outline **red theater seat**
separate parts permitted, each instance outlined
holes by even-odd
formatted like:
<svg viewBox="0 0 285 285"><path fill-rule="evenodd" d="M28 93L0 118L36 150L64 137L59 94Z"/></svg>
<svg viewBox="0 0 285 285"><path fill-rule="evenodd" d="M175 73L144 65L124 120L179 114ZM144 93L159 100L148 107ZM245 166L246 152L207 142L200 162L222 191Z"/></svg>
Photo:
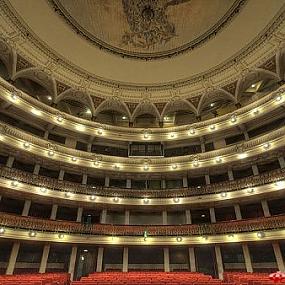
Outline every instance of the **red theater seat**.
<svg viewBox="0 0 285 285"><path fill-rule="evenodd" d="M131 272L127 273L119 272L105 272L103 273L93 273L86 277L82 277L80 281L76 281L72 282L72 285L271 285L275 283L270 280L268 274L260 273L240 273L226 272L224 275L224 280L215 279L210 276L201 273L179 272L171 272L167 273L163 272Z"/></svg>
<svg viewBox="0 0 285 285"><path fill-rule="evenodd" d="M131 272L127 273L117 272L106 272L104 273L95 273L91 274L87 277L82 277L80 281L72 282L72 285L129 285L133 284L138 285L218 285L222 283L222 280L214 279L210 276L201 273L179 272L172 272L168 273L162 272Z"/></svg>
<svg viewBox="0 0 285 285"><path fill-rule="evenodd" d="M8 275L0 275L0 285L66 285L70 284L70 278L69 274L63 273L46 273L42 274L30 274Z"/></svg>

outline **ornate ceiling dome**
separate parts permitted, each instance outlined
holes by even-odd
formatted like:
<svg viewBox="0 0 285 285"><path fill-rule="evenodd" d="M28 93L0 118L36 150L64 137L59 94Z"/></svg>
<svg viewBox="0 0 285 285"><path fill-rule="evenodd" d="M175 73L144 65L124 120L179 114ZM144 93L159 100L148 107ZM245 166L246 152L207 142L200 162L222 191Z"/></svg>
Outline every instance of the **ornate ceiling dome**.
<svg viewBox="0 0 285 285"><path fill-rule="evenodd" d="M11 79L43 73L48 74L48 80L55 98L66 89L79 90L88 95L96 107L106 99L116 98L135 109L138 104L146 101L160 105L161 109L168 101L179 99L188 100L197 107L202 96L223 90L236 97L235 88L249 73L258 72L265 65L275 66L274 58L283 45L285 30L285 5L283 0L127 0L29 0L28 2L20 0L0 0L0 23L1 37L13 50L12 54L17 55L11 65Z"/></svg>
<svg viewBox="0 0 285 285"><path fill-rule="evenodd" d="M200 45L216 35L240 10L246 0L215 0L207 1L207 8L204 1L196 0L120 0L91 1L87 0L78 1L62 0L50 0L57 12L64 17L68 24L88 40L101 48L122 56L134 57L137 59L151 59L175 56L182 52L188 51Z"/></svg>

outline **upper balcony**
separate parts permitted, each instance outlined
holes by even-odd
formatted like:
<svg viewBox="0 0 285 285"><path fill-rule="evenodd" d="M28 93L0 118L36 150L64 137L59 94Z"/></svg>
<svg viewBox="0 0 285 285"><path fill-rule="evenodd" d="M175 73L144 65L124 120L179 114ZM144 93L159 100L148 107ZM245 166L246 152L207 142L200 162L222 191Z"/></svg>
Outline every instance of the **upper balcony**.
<svg viewBox="0 0 285 285"><path fill-rule="evenodd" d="M206 85L202 92L185 95L175 94L171 100L154 102L150 99L139 102L124 102L114 93L111 99L96 97L81 89L74 88L57 81L52 74L32 65L5 42L1 41L5 53L0 54L1 79L1 99L7 102L1 105L5 108L10 108L11 112L24 112L26 116L49 124L56 128L69 131L75 135L82 136L86 135L100 139L104 139L133 142L137 141L158 142L169 142L181 140L197 139L207 136L211 136L230 130L254 119L256 120L280 106L284 105L283 90L278 87L283 84L284 76L283 67L284 50L280 49L269 59L264 60L259 66L243 73L238 80L222 85ZM278 93L273 91L279 88Z"/></svg>

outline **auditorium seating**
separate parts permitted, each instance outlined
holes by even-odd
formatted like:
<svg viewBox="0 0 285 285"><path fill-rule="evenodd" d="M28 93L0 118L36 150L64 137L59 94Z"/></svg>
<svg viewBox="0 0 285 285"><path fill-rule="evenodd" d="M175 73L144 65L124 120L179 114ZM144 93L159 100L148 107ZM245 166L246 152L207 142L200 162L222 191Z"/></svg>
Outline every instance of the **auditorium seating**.
<svg viewBox="0 0 285 285"><path fill-rule="evenodd" d="M66 285L70 284L70 275L66 273L45 273L43 274L31 274L9 275L0 275L0 285Z"/></svg>
<svg viewBox="0 0 285 285"><path fill-rule="evenodd" d="M80 281L76 281L72 282L72 285L129 285L133 284L138 285L219 285L223 283L220 279L213 279L211 276L200 273L180 272L172 272L168 273L162 272L130 272L126 273L118 272L105 272L103 273L95 273L91 274L87 277L82 277ZM230 284L233 285L233 283Z"/></svg>
<svg viewBox="0 0 285 285"><path fill-rule="evenodd" d="M200 273L180 272L171 272L167 273L163 272L130 272L126 273L118 272L106 272L102 273L95 273L91 274L87 277L83 277L78 281L71 282L71 285L146 285L271 285L275 284L274 281L270 280L268 273L262 273L228 272L224 273L224 280L215 279L211 276ZM285 280L281 282L285 285Z"/></svg>
<svg viewBox="0 0 285 285"><path fill-rule="evenodd" d="M94 273L90 274L86 277L82 277L79 281L74 281L70 283L70 278L69 274L63 273L26 274L16 275L0 275L0 285L79 285L158 285L272 285L277 283L269 279L269 273L256 273L234 272L224 272L224 280L216 279L209 275L206 275L202 273L193 272L147 272L143 271L141 272L130 272L126 273L120 272L110 272ZM285 279L280 282L285 285Z"/></svg>
<svg viewBox="0 0 285 285"><path fill-rule="evenodd" d="M237 285L267 285L276 284L275 282L269 279L269 273L254 273L236 272L225 272L224 275L224 282L229 283L233 283ZM279 282L285 285L285 280L283 280Z"/></svg>

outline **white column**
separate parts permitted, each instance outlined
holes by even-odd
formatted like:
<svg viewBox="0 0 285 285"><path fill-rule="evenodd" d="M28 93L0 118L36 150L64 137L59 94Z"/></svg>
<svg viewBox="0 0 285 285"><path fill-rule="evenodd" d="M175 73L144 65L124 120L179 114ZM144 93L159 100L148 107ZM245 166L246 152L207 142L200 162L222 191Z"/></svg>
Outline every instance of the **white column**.
<svg viewBox="0 0 285 285"><path fill-rule="evenodd" d="M205 147L205 143L203 142L201 142L200 146L201 144L201 151L203 154L206 150Z"/></svg>
<svg viewBox="0 0 285 285"><path fill-rule="evenodd" d="M284 272L285 272L285 269L284 262L280 248L280 246L278 242L273 242L272 245L274 252L278 268L279 271Z"/></svg>
<svg viewBox="0 0 285 285"><path fill-rule="evenodd" d="M186 220L186 224L191 224L192 223L192 219L190 210L185 210Z"/></svg>
<svg viewBox="0 0 285 285"><path fill-rule="evenodd" d="M183 177L183 186L184 188L188 188L188 181L187 177Z"/></svg>
<svg viewBox="0 0 285 285"><path fill-rule="evenodd" d="M216 223L215 209L211 207L210 210L210 217L211 223Z"/></svg>
<svg viewBox="0 0 285 285"><path fill-rule="evenodd" d="M161 187L162 189L166 189L166 182L164 178L162 181L161 179Z"/></svg>
<svg viewBox="0 0 285 285"><path fill-rule="evenodd" d="M242 248L245 262L246 270L248 272L253 272L252 263L251 264L251 259L249 251L248 246L247 244L242 244Z"/></svg>
<svg viewBox="0 0 285 285"><path fill-rule="evenodd" d="M73 280L75 267L77 252L77 246L73 246L72 249L70 259L68 272L70 275L71 276L70 279Z"/></svg>
<svg viewBox="0 0 285 285"><path fill-rule="evenodd" d="M125 216L124 221L125 225L129 225L130 223L130 211L128 210L125 211Z"/></svg>
<svg viewBox="0 0 285 285"><path fill-rule="evenodd" d="M31 200L25 200L24 206L22 212L22 216L28 216L29 214L29 212L31 204Z"/></svg>
<svg viewBox="0 0 285 285"><path fill-rule="evenodd" d="M34 175L38 175L40 170L40 165L39 164L35 164L33 172Z"/></svg>
<svg viewBox="0 0 285 285"><path fill-rule="evenodd" d="M127 179L126 182L126 188L131 189L131 179Z"/></svg>
<svg viewBox="0 0 285 285"><path fill-rule="evenodd" d="M215 251L217 266L218 273L219 279L223 280L223 273L224 271L223 266L223 262L221 252L220 246L219 245L215 245Z"/></svg>
<svg viewBox="0 0 285 285"><path fill-rule="evenodd" d="M269 209L268 204L266 200L262 200L261 203L263 211L265 217L270 217L271 215Z"/></svg>
<svg viewBox="0 0 285 285"><path fill-rule="evenodd" d="M233 172L230 168L230 170L228 170L228 176L230 181L233 181L234 179Z"/></svg>
<svg viewBox="0 0 285 285"><path fill-rule="evenodd" d="M128 248L126 247L124 247L123 254L123 272L128 272Z"/></svg>
<svg viewBox="0 0 285 285"><path fill-rule="evenodd" d="M206 185L209 185L210 183L210 177L207 173L205 176Z"/></svg>
<svg viewBox="0 0 285 285"><path fill-rule="evenodd" d="M279 157L278 160L281 168L285 168L285 162L284 157Z"/></svg>
<svg viewBox="0 0 285 285"><path fill-rule="evenodd" d="M87 152L91 152L92 148L92 143L88 143L87 148Z"/></svg>
<svg viewBox="0 0 285 285"><path fill-rule="evenodd" d="M85 174L87 173L83 174L82 179L82 185L86 185L87 183L87 174Z"/></svg>
<svg viewBox="0 0 285 285"><path fill-rule="evenodd" d="M62 181L64 177L64 170L61 169L59 173L59 175L58 180Z"/></svg>
<svg viewBox="0 0 285 285"><path fill-rule="evenodd" d="M195 252L193 247L189 248L189 254L190 268L191 272L196 272L196 263L195 256Z"/></svg>
<svg viewBox="0 0 285 285"><path fill-rule="evenodd" d="M82 220L83 208L81 207L80 206L77 210L77 215L76 222L81 222Z"/></svg>
<svg viewBox="0 0 285 285"><path fill-rule="evenodd" d="M101 223L103 224L106 223L107 217L107 209L103 209L101 213L100 222Z"/></svg>
<svg viewBox="0 0 285 285"><path fill-rule="evenodd" d="M162 219L163 225L167 225L168 224L167 217L167 211L163 211L162 214Z"/></svg>
<svg viewBox="0 0 285 285"><path fill-rule="evenodd" d="M110 179L107 175L105 178L105 187L109 187L110 183Z"/></svg>
<svg viewBox="0 0 285 285"><path fill-rule="evenodd" d="M103 261L103 257L104 249L105 248L101 247L98 250L97 261L96 272L102 272Z"/></svg>
<svg viewBox="0 0 285 285"><path fill-rule="evenodd" d="M259 175L259 173L257 165L252 165L253 176L254 175L256 176Z"/></svg>
<svg viewBox="0 0 285 285"><path fill-rule="evenodd" d="M47 263L50 249L50 245L49 244L44 246L42 255L40 264L39 273L45 273L46 271Z"/></svg>
<svg viewBox="0 0 285 285"><path fill-rule="evenodd" d="M236 218L237 220L241 220L242 218L240 206L239 204L235 204L234 207Z"/></svg>
<svg viewBox="0 0 285 285"><path fill-rule="evenodd" d="M247 132L248 131L244 131L243 133L246 141L250 140L249 139L249 136Z"/></svg>
<svg viewBox="0 0 285 285"><path fill-rule="evenodd" d="M58 205L57 204L53 204L52 207L50 218L52 220L56 220Z"/></svg>
<svg viewBox="0 0 285 285"><path fill-rule="evenodd" d="M15 242L13 245L10 255L7 268L6 270L6 274L8 275L12 275L14 271L15 266L18 254L20 246L20 244L19 242Z"/></svg>
<svg viewBox="0 0 285 285"><path fill-rule="evenodd" d="M48 139L49 131L47 129L44 134L44 139L47 140Z"/></svg>
<svg viewBox="0 0 285 285"><path fill-rule="evenodd" d="M164 251L164 270L165 272L169 272L170 271L170 267L169 252L169 248L165 248L163 249Z"/></svg>
<svg viewBox="0 0 285 285"><path fill-rule="evenodd" d="M6 167L7 167L11 168L13 165L15 158L13 156L9 156L6 163Z"/></svg>

